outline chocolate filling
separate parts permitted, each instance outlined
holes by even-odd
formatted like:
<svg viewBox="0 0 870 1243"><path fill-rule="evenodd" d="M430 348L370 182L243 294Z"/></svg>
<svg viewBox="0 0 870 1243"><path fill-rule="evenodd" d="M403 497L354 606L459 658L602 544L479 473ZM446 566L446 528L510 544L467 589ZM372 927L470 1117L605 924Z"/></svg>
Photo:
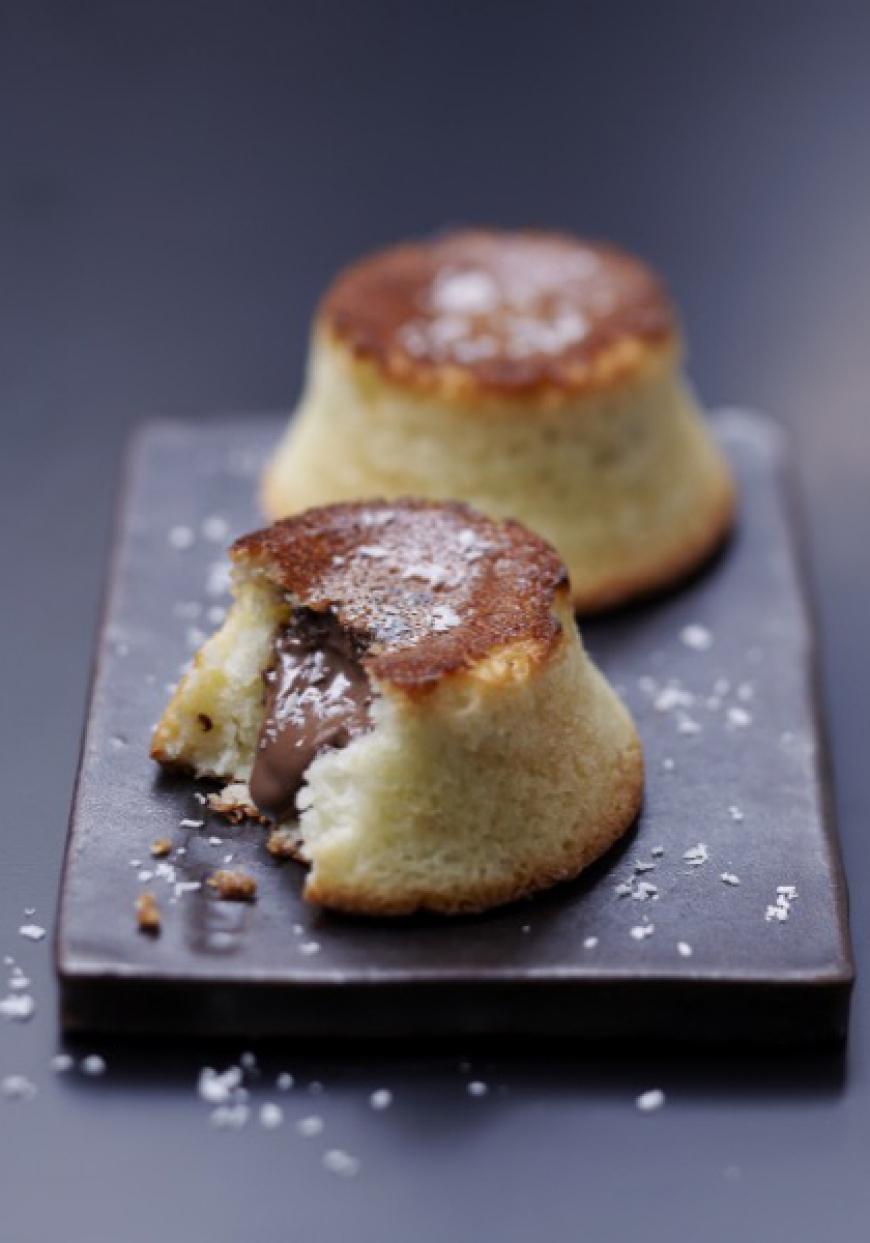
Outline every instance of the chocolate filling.
<svg viewBox="0 0 870 1243"><path fill-rule="evenodd" d="M326 748L339 748L370 727L371 688L350 635L342 629L333 615L299 608L275 636L272 660L265 673L265 709L250 782L251 798L262 815L277 822L295 816L295 798L309 764Z"/></svg>

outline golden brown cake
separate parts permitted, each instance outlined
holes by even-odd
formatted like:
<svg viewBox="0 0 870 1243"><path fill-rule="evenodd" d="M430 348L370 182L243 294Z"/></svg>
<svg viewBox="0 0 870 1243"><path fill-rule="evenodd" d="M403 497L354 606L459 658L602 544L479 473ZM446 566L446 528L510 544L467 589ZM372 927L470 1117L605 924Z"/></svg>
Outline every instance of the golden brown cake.
<svg viewBox="0 0 870 1243"><path fill-rule="evenodd" d="M447 913L485 909L573 876L607 849L633 823L643 789L641 749L630 716L584 651L573 617L566 570L552 548L518 524L488 520L463 504L404 501L336 505L307 512L239 540L232 548L235 600L221 629L203 645L156 728L151 753L159 762L230 783L218 804L226 811L248 809L272 824L272 840L310 864L304 894L311 901L346 911L395 915L422 909Z"/></svg>
<svg viewBox="0 0 870 1243"><path fill-rule="evenodd" d="M493 517L515 517L552 542L568 566L576 608L602 609L675 582L702 562L720 543L733 521L733 483L681 370L681 338L673 307L658 277L641 261L611 246L559 234L473 230L394 247L354 264L339 276L321 303L314 326L307 381L298 410L262 481L262 500L272 519L316 505L366 497L412 495L465 500Z"/></svg>

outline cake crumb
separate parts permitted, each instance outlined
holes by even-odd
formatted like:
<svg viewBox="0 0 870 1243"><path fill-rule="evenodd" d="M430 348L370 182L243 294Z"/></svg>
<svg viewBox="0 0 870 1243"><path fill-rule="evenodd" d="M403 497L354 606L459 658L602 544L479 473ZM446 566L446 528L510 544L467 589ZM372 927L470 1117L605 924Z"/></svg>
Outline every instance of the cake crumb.
<svg viewBox="0 0 870 1243"><path fill-rule="evenodd" d="M691 957L693 952L692 946L687 941L679 941L676 946L679 956L686 958Z"/></svg>
<svg viewBox="0 0 870 1243"><path fill-rule="evenodd" d="M105 1073L107 1066L104 1058L98 1054L90 1054L83 1058L80 1063L80 1068L83 1073L92 1077L98 1077Z"/></svg>
<svg viewBox="0 0 870 1243"><path fill-rule="evenodd" d="M735 874L727 871L721 873L720 876L721 881L727 885L732 886L736 886L740 885L740 878Z"/></svg>
<svg viewBox="0 0 870 1243"><path fill-rule="evenodd" d="M207 884L214 889L221 900L234 901L252 901L256 898L257 888L257 881L247 873L238 869L234 870L222 868L213 873L207 880Z"/></svg>
<svg viewBox="0 0 870 1243"><path fill-rule="evenodd" d="M467 1094L473 1097L482 1097L488 1094L489 1090L488 1085L482 1081L478 1080L471 1080L466 1087Z"/></svg>
<svg viewBox="0 0 870 1243"><path fill-rule="evenodd" d="M159 933L161 925L161 919L159 907L154 893L150 891L144 891L137 896L135 905L137 926L141 932L153 935Z"/></svg>
<svg viewBox="0 0 870 1243"><path fill-rule="evenodd" d="M310 1138L322 1133L324 1126L323 1119L317 1115L312 1115L301 1119L297 1122L296 1127L297 1132L302 1136L306 1138Z"/></svg>
<svg viewBox="0 0 870 1243"><path fill-rule="evenodd" d="M31 923L19 926L19 935L26 939L34 941L42 940L46 935L46 929L40 925Z"/></svg>
<svg viewBox="0 0 870 1243"><path fill-rule="evenodd" d="M156 858L163 858L170 854L172 847L172 841L167 837L161 837L152 842L150 849L150 854Z"/></svg>
<svg viewBox="0 0 870 1243"><path fill-rule="evenodd" d="M369 1098L369 1102L372 1109L376 1111L383 1111L389 1108L393 1100L393 1095L390 1090L383 1088L372 1092Z"/></svg>
<svg viewBox="0 0 870 1243"><path fill-rule="evenodd" d="M583 942L583 947L590 950L596 948L599 943L599 938L596 936L587 936Z"/></svg>
<svg viewBox="0 0 870 1243"><path fill-rule="evenodd" d="M243 782L230 782L220 792L208 794L207 805L210 810L225 817L231 824L239 824L246 820L264 823L263 819L251 798L248 785Z"/></svg>

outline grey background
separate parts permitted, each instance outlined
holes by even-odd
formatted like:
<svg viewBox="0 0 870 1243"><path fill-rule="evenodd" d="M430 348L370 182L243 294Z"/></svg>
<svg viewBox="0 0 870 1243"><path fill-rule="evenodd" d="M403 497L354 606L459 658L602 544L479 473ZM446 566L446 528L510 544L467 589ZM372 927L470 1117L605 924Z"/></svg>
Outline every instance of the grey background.
<svg viewBox="0 0 870 1243"><path fill-rule="evenodd" d="M0 1074L25 1073L40 1086L34 1102L0 1101L0 1240L21 1243L207 1239L519 1240L541 1231L560 1239L855 1240L866 1231L870 1137L866 996L860 978L847 1057L676 1056L644 1048L598 1053L474 1051L472 1072L494 1085L486 1100L469 1101L453 1054L276 1051L263 1062L327 1084L320 1101L290 1102L284 1130L215 1134L193 1089L197 1067L223 1051L100 1047L110 1066L101 1080L54 1077L47 1066L56 1045L49 949L17 938L24 905L51 924L121 446L131 426L151 412L199 414L288 403L299 383L308 313L333 269L363 248L453 221L554 224L609 235L646 254L665 270L688 322L694 375L707 402L757 404L788 420L798 443L824 641L823 656L859 971L867 932L866 651L870 604L866 581L870 262L866 233L870 195L870 10L861 3L355 4L7 3L0 5L0 522L3 841L0 871L0 953L13 953L31 977L39 1011L30 1024L0 1026ZM364 1160L358 1180L330 1180L289 1122L318 1111L332 1140ZM633 1094L652 1085L668 1090L668 1107L650 1118L636 1113ZM397 1092L393 1110L372 1115L365 1096L383 1083Z"/></svg>

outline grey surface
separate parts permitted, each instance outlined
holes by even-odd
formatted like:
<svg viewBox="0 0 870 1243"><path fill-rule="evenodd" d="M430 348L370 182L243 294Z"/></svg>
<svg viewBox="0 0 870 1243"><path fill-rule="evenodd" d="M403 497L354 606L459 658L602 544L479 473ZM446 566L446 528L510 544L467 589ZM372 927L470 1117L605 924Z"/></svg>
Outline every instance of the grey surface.
<svg viewBox="0 0 870 1243"><path fill-rule="evenodd" d="M65 1028L92 1033L133 1032L388 1038L485 1035L644 1037L796 1043L843 1034L852 972L839 855L827 817L826 773L815 698L814 648L787 510L788 456L780 428L760 415L732 411L715 414L714 429L734 468L741 499L741 524L724 553L683 589L583 628L590 651L633 710L644 746L647 785L640 819L623 843L576 883L478 918L392 922L352 920L313 909L301 900L302 867L269 858L262 827L233 827L197 802L211 786L159 776L147 753L149 736L174 680L230 601L222 586L227 541L259 524L253 487L285 420L248 417L202 424L161 422L144 427L130 456L65 870L59 938ZM257 880L257 902L251 905L216 902L206 880L227 854ZM159 939L136 932L134 900L144 888L156 893L163 913ZM798 893L785 922L765 918L783 884ZM150 843L164 838L183 850L161 866L150 859ZM684 641L694 627L709 646L702 651ZM695 864L685 858L701 842L710 858ZM631 933L646 924L651 934L639 942Z"/></svg>
<svg viewBox="0 0 870 1243"><path fill-rule="evenodd" d="M867 1232L870 1117L864 948L868 936L867 589L870 254L867 243L870 12L860 0L502 5L66 3L0 5L0 507L3 826L0 947L26 965L39 1009L29 1025L0 1025L0 1069L29 1074L41 1091L33 1103L0 1102L0 1237L12 1243L154 1243L361 1239L365 1243L554 1239L801 1243L853 1243ZM509 1092L468 1100L456 1062L411 1052L383 1062L361 1052L300 1062L289 1048L272 1062L324 1080L324 1142L301 1141L290 1131L213 1134L193 1090L196 1070L213 1051L101 1046L110 1064L104 1080L55 1080L47 1064L57 1045L49 947L17 938L23 905L51 921L78 747L120 449L129 428L147 415L280 407L298 387L309 308L333 269L362 248L455 219L551 223L611 236L650 255L668 274L690 330L692 370L705 401L768 408L787 420L798 442L822 629L837 792L860 970L846 1058L665 1057L645 1046L604 1056L555 1057L549 1049L496 1063L482 1050L474 1069ZM331 1181L318 1166L327 1135L365 1162L356 1182ZM669 1092L665 1110L640 1117L633 1094L656 1084ZM373 1116L365 1092L386 1083L397 1091L393 1111Z"/></svg>

